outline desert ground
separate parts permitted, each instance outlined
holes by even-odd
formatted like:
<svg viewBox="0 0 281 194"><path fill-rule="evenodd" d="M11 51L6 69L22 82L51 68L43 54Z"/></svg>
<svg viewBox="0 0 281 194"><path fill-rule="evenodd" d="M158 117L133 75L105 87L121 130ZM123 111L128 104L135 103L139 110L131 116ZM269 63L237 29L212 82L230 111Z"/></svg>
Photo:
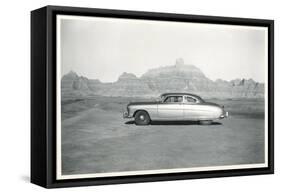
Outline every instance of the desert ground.
<svg viewBox="0 0 281 194"><path fill-rule="evenodd" d="M122 119L122 112L129 101L136 101L144 99L113 97L103 97L95 96L85 99L70 99L62 101L62 175L95 173L129 171L197 167L226 165L264 163L264 101L256 99L210 99L206 101L215 102L225 106L225 108L230 114L229 118L219 120L210 125L200 125L196 122L188 122L184 121L178 122L153 122L147 126L136 126L133 120Z"/></svg>

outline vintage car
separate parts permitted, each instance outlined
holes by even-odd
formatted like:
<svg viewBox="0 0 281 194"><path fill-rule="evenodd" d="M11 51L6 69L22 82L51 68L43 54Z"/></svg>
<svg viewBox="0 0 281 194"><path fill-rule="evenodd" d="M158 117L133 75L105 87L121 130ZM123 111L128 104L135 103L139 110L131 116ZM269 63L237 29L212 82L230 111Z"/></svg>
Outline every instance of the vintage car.
<svg viewBox="0 0 281 194"><path fill-rule="evenodd" d="M152 121L177 121L181 120L192 121L197 121L201 124L211 124L213 120L222 119L228 116L228 112L224 111L224 106L209 102L205 102L202 98L196 95L187 93L165 93L160 96L160 100L153 102L132 102L128 104L126 110L123 114L123 118L134 118L136 125L148 125Z"/></svg>

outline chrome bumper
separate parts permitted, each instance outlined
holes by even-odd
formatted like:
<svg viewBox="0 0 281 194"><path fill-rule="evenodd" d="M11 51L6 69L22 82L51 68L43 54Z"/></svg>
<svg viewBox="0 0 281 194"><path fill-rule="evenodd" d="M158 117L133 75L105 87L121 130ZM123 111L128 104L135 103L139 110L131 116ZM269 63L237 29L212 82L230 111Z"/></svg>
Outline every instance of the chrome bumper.
<svg viewBox="0 0 281 194"><path fill-rule="evenodd" d="M227 118L229 115L230 114L226 111L224 111L224 114L220 116L220 119Z"/></svg>
<svg viewBox="0 0 281 194"><path fill-rule="evenodd" d="M124 112L123 113L123 118L132 118L134 116L130 116L128 112L126 111Z"/></svg>

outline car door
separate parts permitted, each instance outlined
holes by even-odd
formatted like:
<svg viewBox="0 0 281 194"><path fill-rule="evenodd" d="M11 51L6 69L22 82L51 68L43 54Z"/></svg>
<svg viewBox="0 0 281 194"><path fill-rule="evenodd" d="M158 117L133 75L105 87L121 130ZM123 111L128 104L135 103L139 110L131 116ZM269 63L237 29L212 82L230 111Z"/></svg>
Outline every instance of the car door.
<svg viewBox="0 0 281 194"><path fill-rule="evenodd" d="M158 104L158 117L159 119L170 120L179 120L183 119L183 114L184 116L183 109L183 96L169 96L165 98L162 103Z"/></svg>
<svg viewBox="0 0 281 194"><path fill-rule="evenodd" d="M200 116L200 109L198 103L196 99L190 96L184 96L183 110L184 114L184 119L187 120L194 120L199 119L196 117Z"/></svg>

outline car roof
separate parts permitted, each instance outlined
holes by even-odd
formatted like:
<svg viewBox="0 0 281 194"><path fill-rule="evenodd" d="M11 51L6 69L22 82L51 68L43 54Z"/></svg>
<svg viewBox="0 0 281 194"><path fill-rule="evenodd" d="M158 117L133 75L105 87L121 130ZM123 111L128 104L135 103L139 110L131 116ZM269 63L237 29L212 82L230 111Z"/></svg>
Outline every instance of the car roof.
<svg viewBox="0 0 281 194"><path fill-rule="evenodd" d="M201 98L201 97L194 94L188 93L164 93L160 95L162 96L175 95L185 95L192 96L197 98Z"/></svg>

